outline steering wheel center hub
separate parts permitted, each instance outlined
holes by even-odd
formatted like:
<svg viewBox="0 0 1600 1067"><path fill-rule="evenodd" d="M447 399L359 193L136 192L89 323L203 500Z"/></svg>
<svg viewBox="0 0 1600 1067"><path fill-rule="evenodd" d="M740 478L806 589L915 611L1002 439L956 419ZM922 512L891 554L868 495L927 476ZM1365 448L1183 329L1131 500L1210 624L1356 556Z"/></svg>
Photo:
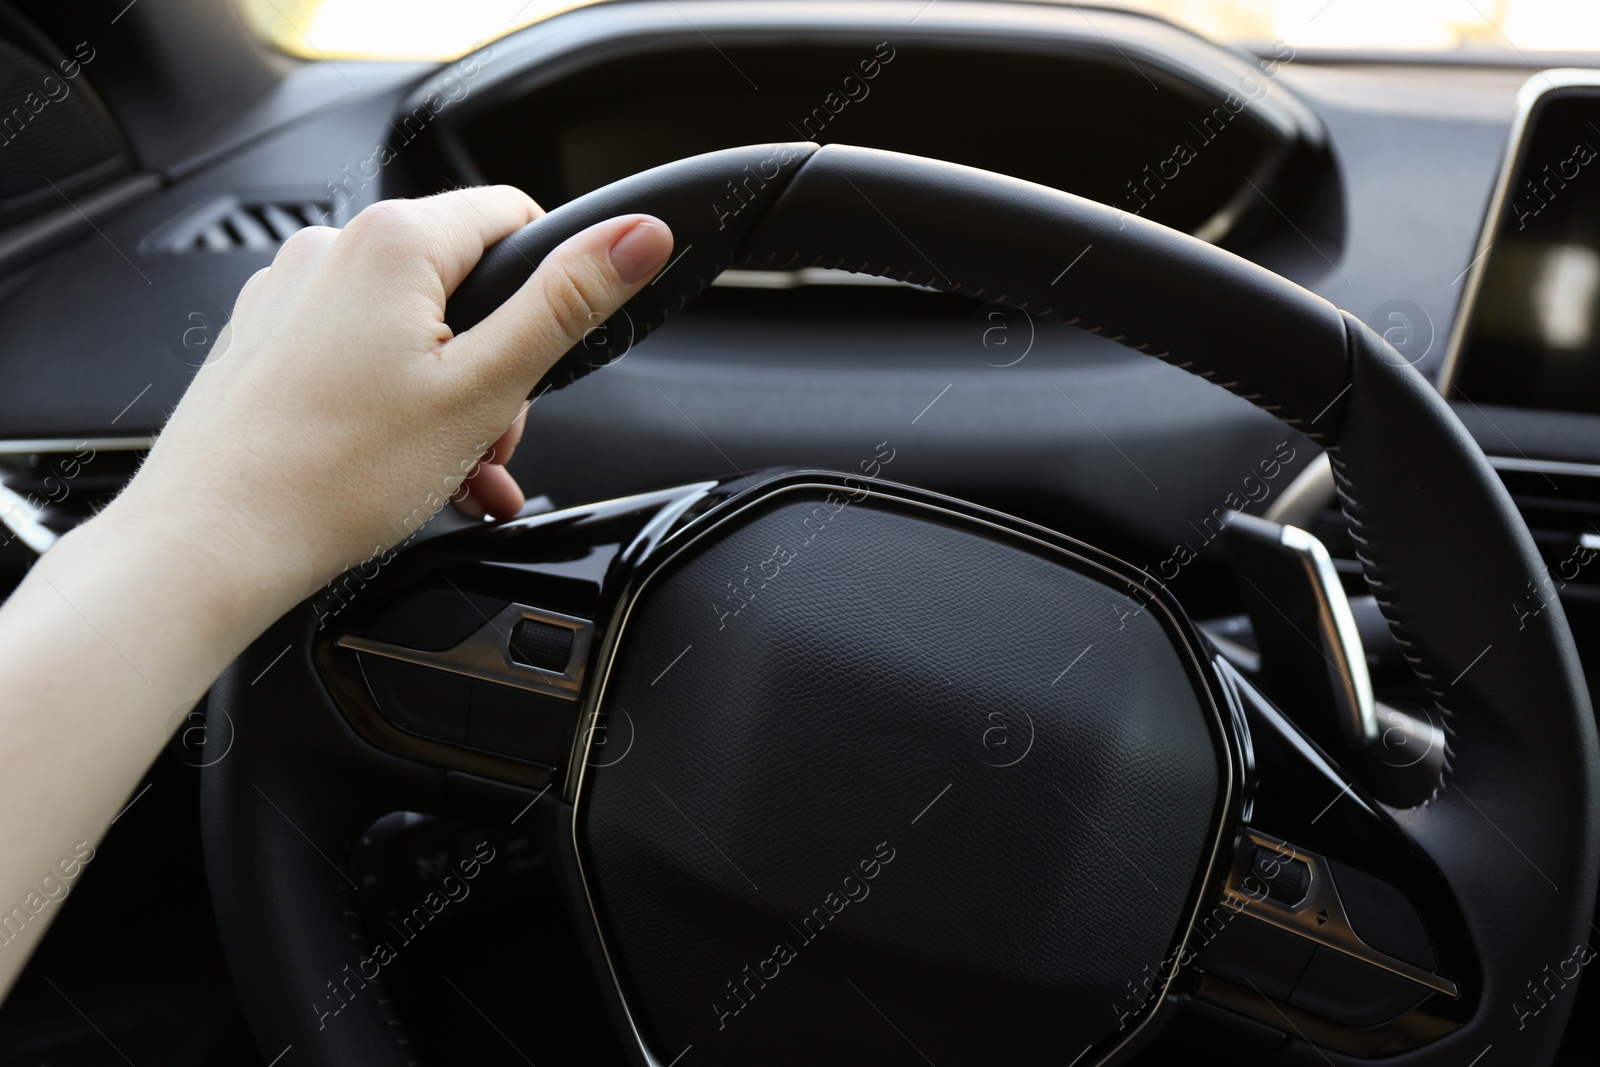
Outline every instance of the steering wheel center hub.
<svg viewBox="0 0 1600 1067"><path fill-rule="evenodd" d="M763 495L691 540L638 586L601 699L605 716L634 723L634 744L627 759L591 759L578 805L590 891L621 979L641 991L634 1007L667 1054L692 1043L719 1062L860 1062L878 1042L888 1057L899 1040L876 1011L964 1055L1018 1063L1099 1043L1133 1028L1192 912L1197 874L1209 866L1229 779L1227 747L1212 698L1174 616L1115 561L875 487L800 483Z"/></svg>

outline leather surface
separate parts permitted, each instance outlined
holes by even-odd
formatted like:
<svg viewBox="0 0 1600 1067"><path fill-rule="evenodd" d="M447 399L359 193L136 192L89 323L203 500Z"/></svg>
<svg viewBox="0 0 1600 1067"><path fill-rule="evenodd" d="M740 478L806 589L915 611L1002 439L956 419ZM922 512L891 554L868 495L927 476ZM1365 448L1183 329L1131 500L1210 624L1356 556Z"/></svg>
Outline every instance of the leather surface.
<svg viewBox="0 0 1600 1067"><path fill-rule="evenodd" d="M967 167L852 146L830 145L819 150L796 175L784 195L740 247L734 265L773 268L824 266L895 277L1018 307L1037 317L1060 319L1175 364L1251 400L1316 440L1339 425L1348 377L1343 332L1334 306L1260 266L1176 231L1065 192Z"/></svg>
<svg viewBox="0 0 1600 1067"><path fill-rule="evenodd" d="M1332 449L1347 507L1381 591L1386 618L1411 649L1421 678L1471 712L1449 716L1456 766L1441 799L1405 816L1422 846L1453 878L1474 926L1489 995L1471 1026L1407 1058L1410 1063L1443 1063L1498 1042L1537 1064L1554 1053L1571 999L1541 1009L1541 1026L1522 1026L1509 997L1548 962L1568 959L1592 911L1600 856L1600 827L1592 813L1599 767L1593 718L1575 650L1557 602L1542 607L1539 633L1516 630L1519 613L1546 572L1514 507L1470 438L1425 380L1368 329L1310 293L1220 249L1069 194L949 164L854 147L829 146L815 152L732 258L740 266L836 266L922 281L1092 328L1231 389ZM1507 886L1524 884L1505 867L1525 839L1558 874L1538 879L1552 895L1537 908L1513 907ZM1500 861L1485 867L1482 853L1498 840L1514 846ZM1477 791L1491 802L1492 817L1475 805ZM1522 746L1513 760L1499 749L1507 741Z"/></svg>
<svg viewBox="0 0 1600 1067"><path fill-rule="evenodd" d="M1360 321L1346 315L1352 355L1354 401L1331 460L1355 544L1378 601L1416 672L1435 697L1449 734L1450 764L1444 787L1432 802L1397 816L1448 878L1469 926L1484 970L1483 1008L1473 1022L1439 1046L1390 1062L1442 1064L1452 1055L1468 1062L1490 1044L1511 1063L1547 1063L1560 1040L1575 997L1534 998L1526 986L1556 972L1573 973L1566 961L1596 937L1591 925L1600 852L1596 783L1596 729L1574 644L1559 603L1542 604L1529 583L1546 574L1541 558L1505 487L1444 401L1391 347Z"/></svg>
<svg viewBox="0 0 1600 1067"><path fill-rule="evenodd" d="M1247 398L1318 441L1340 423L1349 379L1344 332L1334 306L1256 264L1158 224L1064 192L968 167L863 147L798 143L723 150L646 171L564 205L495 245L452 297L447 321L459 332L479 320L522 283L551 248L588 225L627 211L650 211L674 231L676 261L594 337L565 355L535 388L534 395L568 384L613 358L678 310L726 266L789 269L817 265L888 276L979 297L1083 327L1175 364ZM751 183L751 172L773 180Z"/></svg>
<svg viewBox="0 0 1600 1067"><path fill-rule="evenodd" d="M629 621L606 706L631 712L637 739L626 760L590 770L582 804L595 884L665 1061L692 1043L697 1063L788 1064L902 1062L909 1052L879 1010L940 1064L1040 1063L1118 1032L1126 985L1169 951L1210 839L1221 773L1212 725L1170 635L1121 588L1005 543L862 501L830 515L822 490L788 494L651 583ZM732 615L724 583L745 577L746 605ZM788 964L772 957L780 944L795 954Z"/></svg>
<svg viewBox="0 0 1600 1067"><path fill-rule="evenodd" d="M227 753L202 771L201 813L208 881L212 885L219 929L237 988L264 1060L293 1045L296 1062L406 1067L416 1062L413 1050L385 992L381 968L370 963L377 948L363 933L348 864L350 851L362 832L381 816L397 810L437 810L444 786L439 770L378 752L354 734L317 680L308 656L316 618L302 609L283 618L214 685L207 708L207 742L228 738ZM295 649L274 664L287 645Z"/></svg>
<svg viewBox="0 0 1600 1067"><path fill-rule="evenodd" d="M479 314L533 271L534 255L595 220L626 210L653 210L675 229L684 258L628 308L638 337L688 300L723 264L835 265L927 281L1095 329L1243 395L1334 450L1335 471L1386 614L1450 717L1451 775L1436 801L1398 817L1451 880L1472 929L1486 984L1478 1013L1468 1026L1396 1064L1470 1063L1490 1045L1510 1062L1547 1063L1561 1035L1573 998L1557 998L1530 1019L1518 1010L1523 985L1571 958L1593 908L1600 844L1596 818L1597 746L1591 710L1559 603L1548 602L1525 627L1520 616L1539 604L1526 584L1546 575L1518 515L1472 441L1428 385L1380 339L1315 296L1217 248L1065 193L951 165L862 149L800 145L793 158L806 161L781 189L776 178L724 227L729 183L774 151L766 147L678 162L575 201L509 239L521 253L491 251L451 304L453 326ZM295 781L302 769L266 758L250 767L207 773L208 866L218 899L231 960L264 968L239 979L259 1037L290 1032L305 1009L283 1002L321 974L342 919L332 890L290 846L238 835L277 834L271 811L244 808L253 770L297 792L300 815L334 784L360 813L370 801L355 783ZM628 339L612 330L589 350L575 348L540 387L570 380ZM346 1011L368 1014L358 1033L381 1034L387 1023L375 1001L358 1001ZM358 1043L321 1062L386 1062ZM222 710L246 685L236 678L222 687ZM803 791L807 768L793 769L788 785ZM333 817L315 836L337 842ZM283 697L307 710L316 703L301 694ZM744 753L733 733L728 758ZM315 919L295 925L296 906Z"/></svg>
<svg viewBox="0 0 1600 1067"><path fill-rule="evenodd" d="M701 291L730 263L736 246L778 198L795 172L818 147L811 142L747 146L706 154L629 177L563 205L492 246L448 300L447 323L459 334L483 319L528 280L545 257L566 238L594 224L625 213L649 213L669 222L675 237L673 259L623 310L602 323L545 374L532 395L564 386L618 358Z"/></svg>

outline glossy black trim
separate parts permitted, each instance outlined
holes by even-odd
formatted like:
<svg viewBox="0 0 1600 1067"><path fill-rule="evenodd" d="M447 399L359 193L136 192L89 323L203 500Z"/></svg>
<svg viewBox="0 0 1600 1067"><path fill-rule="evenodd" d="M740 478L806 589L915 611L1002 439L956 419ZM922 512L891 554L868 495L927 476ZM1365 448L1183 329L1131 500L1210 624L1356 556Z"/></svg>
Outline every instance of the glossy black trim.
<svg viewBox="0 0 1600 1067"><path fill-rule="evenodd" d="M568 877L575 917L610 982L601 984L620 1029L634 1038L638 1065L662 1067L649 1051L650 1034L633 1013L625 966L609 952L605 924L584 868L582 788L608 680L632 609L644 589L704 539L779 499L798 493L834 494L977 532L1121 585L1158 618L1181 649L1195 686L1208 700L1227 784L1213 818L1214 849L1191 886L1189 919L1170 957L1183 961L1131 1017L1136 1023L1082 1062L1106 1063L1143 1036L1160 1031L1172 996L1193 996L1269 1026L1282 1027L1286 1019L1322 1047L1356 1056L1390 1054L1421 1046L1463 1025L1477 1007L1483 979L1463 918L1441 873L1386 809L1352 781L1248 680L1221 658L1159 579L1109 554L1063 534L953 498L903 485L823 471L785 471L691 485L434 536L386 562L371 595L322 630L313 653L319 674L351 725L372 745L396 755L529 788L557 790L570 819L557 843ZM1458 998L1435 995L1383 1027L1361 1030L1339 1026L1189 965L1203 912L1227 904L1240 846L1255 832L1380 874L1419 906L1438 956L1436 971L1459 984ZM565 767L546 767L408 733L388 722L376 708L348 649L337 647L340 636L359 633L404 596L446 582L464 591L490 594L592 620L594 635L583 670L573 747Z"/></svg>
<svg viewBox="0 0 1600 1067"><path fill-rule="evenodd" d="M1358 1029L1335 1024L1216 975L1204 974L1192 991L1196 997L1278 1029L1290 1023L1303 1037L1331 1050L1362 1057L1392 1055L1425 1045L1462 1026L1473 1017L1481 1001L1482 973L1467 926L1449 884L1427 853L1415 844L1390 811L1357 782L1347 776L1275 706L1220 655L1212 664L1249 739L1253 763L1240 838L1250 830L1364 870L1389 882L1417 907L1437 958L1435 973L1448 976L1459 989L1454 1000L1438 993L1381 1027Z"/></svg>
<svg viewBox="0 0 1600 1067"><path fill-rule="evenodd" d="M807 492L841 494L850 501L872 498L878 506L990 537L1121 586L1153 612L1180 652L1195 688L1203 697L1218 750L1221 787L1211 823L1212 846L1191 884L1180 937L1165 958L1185 958L1201 910L1211 905L1226 875L1243 814L1243 749L1233 729L1242 721L1227 713L1231 701L1212 667L1208 643L1160 582L1123 560L1057 532L956 499L894 483L827 472L803 471L776 476L720 502L695 520L673 530L633 558L631 571L602 630L605 635L589 677L594 681L585 696L585 724L574 760L577 773L566 778L566 799L572 806L571 836L561 844L568 852L573 885L582 889L583 899L575 902L580 915L586 910L615 993L612 1008L634 1040L635 1063L644 1067L662 1067L663 1061L652 1055L647 1024L630 1008L629 978L621 961L611 952L604 920L584 863L582 789L596 722L632 609L647 586L704 539L786 495ZM1083 1065L1107 1063L1145 1038L1177 976L1175 969L1156 996L1149 997L1130 1017L1134 1022L1079 1057Z"/></svg>
<svg viewBox="0 0 1600 1067"><path fill-rule="evenodd" d="M499 595L581 620L599 618L614 599L612 572L630 563L718 484L708 482L546 513L492 526L472 527L422 541L403 553L386 553L373 562L376 572L368 579L359 568L328 585L334 597L322 606L322 623L313 652L318 674L351 726L365 741L384 751L434 765L536 789L558 784L563 770L407 732L387 719L374 702L361 673L356 652L339 644L346 636L360 636L389 609L419 588L453 586L461 591ZM596 632L587 662L574 667L580 678L588 675L600 635Z"/></svg>

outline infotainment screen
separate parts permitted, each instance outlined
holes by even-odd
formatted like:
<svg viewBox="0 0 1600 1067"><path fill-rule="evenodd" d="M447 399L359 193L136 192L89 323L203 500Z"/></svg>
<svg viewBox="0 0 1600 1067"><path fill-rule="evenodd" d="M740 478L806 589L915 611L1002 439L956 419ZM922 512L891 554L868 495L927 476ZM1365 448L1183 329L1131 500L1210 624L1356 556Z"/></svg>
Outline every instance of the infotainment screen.
<svg viewBox="0 0 1600 1067"><path fill-rule="evenodd" d="M1503 179L1488 249L1481 253L1463 311L1467 318L1453 355L1449 393L1473 403L1600 413L1600 87L1562 86L1547 90L1530 105L1520 141L1512 149L1509 180Z"/></svg>

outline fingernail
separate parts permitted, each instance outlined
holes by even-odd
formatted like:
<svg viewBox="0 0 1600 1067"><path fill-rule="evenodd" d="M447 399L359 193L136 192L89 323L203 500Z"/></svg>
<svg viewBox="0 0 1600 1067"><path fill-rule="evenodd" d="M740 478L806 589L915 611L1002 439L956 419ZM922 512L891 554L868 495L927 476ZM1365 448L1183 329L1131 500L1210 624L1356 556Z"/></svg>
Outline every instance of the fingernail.
<svg viewBox="0 0 1600 1067"><path fill-rule="evenodd" d="M486 514L484 507L476 498L470 495L466 495L455 501L454 505L457 511L467 518L475 520L482 520Z"/></svg>
<svg viewBox="0 0 1600 1067"><path fill-rule="evenodd" d="M613 244L609 251L609 259L623 282L632 285L652 273L665 263L672 249L672 236L665 224L654 218L645 217L626 230Z"/></svg>

